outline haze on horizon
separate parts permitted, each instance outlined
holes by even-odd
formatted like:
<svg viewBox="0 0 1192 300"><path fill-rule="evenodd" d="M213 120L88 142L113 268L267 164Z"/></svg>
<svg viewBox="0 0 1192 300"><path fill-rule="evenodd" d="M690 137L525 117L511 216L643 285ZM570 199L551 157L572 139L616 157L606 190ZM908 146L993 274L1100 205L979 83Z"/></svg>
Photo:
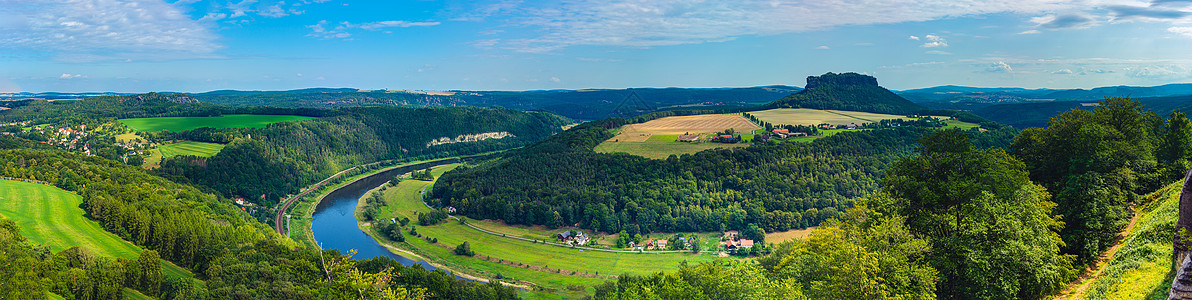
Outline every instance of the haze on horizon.
<svg viewBox="0 0 1192 300"><path fill-rule="evenodd" d="M167 91L198 92L223 89L280 90L314 87L343 87L424 90L513 90L650 87L731 87L781 84L803 86L805 76L833 72L857 72L876 76L883 86L898 90L944 85L1040 88L1085 88L1116 85L1148 86L1191 81L1192 69L1192 0L984 1L899 1L877 0L839 1L538 1L421 1L255 0L213 1L199 0L76 0L68 1L0 1L0 92Z"/></svg>

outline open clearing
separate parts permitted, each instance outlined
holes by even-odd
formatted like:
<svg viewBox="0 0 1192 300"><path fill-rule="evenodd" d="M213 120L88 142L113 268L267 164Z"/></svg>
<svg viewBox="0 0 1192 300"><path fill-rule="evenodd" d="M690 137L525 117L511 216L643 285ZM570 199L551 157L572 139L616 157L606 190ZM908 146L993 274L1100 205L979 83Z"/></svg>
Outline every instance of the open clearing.
<svg viewBox="0 0 1192 300"><path fill-rule="evenodd" d="M763 121L774 124L799 125L816 125L825 123L834 125L870 123L877 122L883 119L908 119L906 115L897 115L862 112L833 110L820 110L800 108L798 109L784 108L750 112L748 113ZM947 119L951 117L937 116L937 118Z"/></svg>
<svg viewBox="0 0 1192 300"><path fill-rule="evenodd" d="M83 202L81 196L58 188L39 184L7 180L0 180L0 218L13 220L19 226L23 235L33 242L47 245L54 251L60 251L75 246L83 247L98 255L135 260L143 249L105 230L97 223L83 216L85 212L78 206ZM188 271L163 260L163 274L172 277L194 277Z"/></svg>
<svg viewBox="0 0 1192 300"><path fill-rule="evenodd" d="M737 132L742 133L742 138L747 141L752 138L751 132L761 128L739 115L709 114L710 115L676 116L657 119L643 123L626 125L620 128L616 136L599 144L594 150L601 153L612 153L621 152L656 159L664 159L671 155L689 154L711 149L749 146L748 143L729 144L715 143L708 142L710 135L730 128ZM676 142L677 137L683 134L703 135L698 142Z"/></svg>
<svg viewBox="0 0 1192 300"><path fill-rule="evenodd" d="M181 142L159 146L158 149L163 158L185 155L190 155L204 157L209 157L218 153L226 145L220 144L189 141L183 141Z"/></svg>
<svg viewBox="0 0 1192 300"><path fill-rule="evenodd" d="M690 154L710 149L725 148L746 147L751 145L747 143L727 144L707 142L690 143L672 141L666 143L658 142L615 142L605 141L594 148L594 151L602 153L614 153L621 152L653 159L664 159L673 154L675 155Z"/></svg>
<svg viewBox="0 0 1192 300"><path fill-rule="evenodd" d="M676 116L662 118L638 124L630 124L622 127L619 135L613 137L613 141L634 142L646 142L651 135L708 134L722 131L731 128L738 132L749 132L760 128L744 118L737 115L709 114L710 115Z"/></svg>
<svg viewBox="0 0 1192 300"><path fill-rule="evenodd" d="M165 117L122 119L118 121L134 129L142 131L155 131L168 130L174 132L183 131L205 127L218 128L265 128L268 124L287 121L316 119L312 117L289 115L259 115L239 114L237 115L225 115L217 117Z"/></svg>
<svg viewBox="0 0 1192 300"><path fill-rule="evenodd" d="M431 226L417 226L417 213L431 211L421 201L420 192L433 183L419 180L404 180L396 186L384 190L384 198L388 205L382 211L382 219L409 217L422 237L438 238L438 243L432 244L423 239L409 235L406 228L406 243L384 242L390 245L407 249L429 258L434 263L443 264L450 268L490 278L497 274L513 280L529 282L569 297L582 297L586 288L576 291L567 290L568 285L592 286L611 279L607 276L625 273L643 275L661 271L675 271L684 259L692 264L716 260L716 256L708 254L677 253L655 254L619 253L574 249L512 239L482 232L450 219L444 223ZM513 227L490 221L480 221L463 218L469 222L491 231L535 238L553 236L554 232L540 227ZM466 241L470 243L477 256L467 257L454 255L450 249ZM431 171L436 177L458 165L448 165L435 168ZM599 243L607 245L612 242L606 235ZM370 234L377 238L376 233L369 229ZM706 243L715 243L710 238ZM580 276L586 274L597 276Z"/></svg>

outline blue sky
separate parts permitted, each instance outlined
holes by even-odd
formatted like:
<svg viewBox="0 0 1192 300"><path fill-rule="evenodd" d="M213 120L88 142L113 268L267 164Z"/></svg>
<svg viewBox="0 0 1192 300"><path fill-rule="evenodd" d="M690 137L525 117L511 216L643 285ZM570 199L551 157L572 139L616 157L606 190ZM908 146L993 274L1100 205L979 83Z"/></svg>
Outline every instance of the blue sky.
<svg viewBox="0 0 1192 300"><path fill-rule="evenodd" d="M780 84L802 86L806 76L832 72L858 72L876 76L881 84L894 90L946 85L1081 88L1115 85L1154 85L1192 81L1192 0L1100 0L1078 1L1018 0L940 0L918 1L883 0L699 1L515 1L169 0L76 0L54 1L0 0L0 92L29 91L199 92L222 89L275 90L315 87L341 87L425 90L507 90L660 87L732 87Z"/></svg>

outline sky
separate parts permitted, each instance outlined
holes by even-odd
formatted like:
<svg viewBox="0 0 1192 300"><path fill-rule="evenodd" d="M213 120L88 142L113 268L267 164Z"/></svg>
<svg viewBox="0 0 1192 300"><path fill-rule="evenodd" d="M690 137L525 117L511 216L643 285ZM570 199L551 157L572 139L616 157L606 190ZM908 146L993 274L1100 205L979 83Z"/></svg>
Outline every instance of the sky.
<svg viewBox="0 0 1192 300"><path fill-rule="evenodd" d="M856 72L875 76L884 87L899 90L945 85L1040 88L1086 88L1121 85L1149 86L1192 81L1192 0L1098 0L1076 1L1024 0L788 0L523 1L169 0L0 0L0 92L118 92L242 90L282 90L317 87L423 90L522 90L652 87L736 87L774 85L804 86L806 76L834 72Z"/></svg>

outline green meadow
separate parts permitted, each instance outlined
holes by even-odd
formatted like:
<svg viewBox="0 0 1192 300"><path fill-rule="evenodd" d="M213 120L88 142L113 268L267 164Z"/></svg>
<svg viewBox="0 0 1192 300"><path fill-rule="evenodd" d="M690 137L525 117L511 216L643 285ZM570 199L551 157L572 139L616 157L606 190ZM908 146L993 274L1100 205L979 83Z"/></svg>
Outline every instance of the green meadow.
<svg viewBox="0 0 1192 300"><path fill-rule="evenodd" d="M660 271L675 271L684 260L691 264L729 258L721 258L708 254L674 253L657 254L643 253L617 253L576 249L507 238L478 231L452 219L440 224L429 226L417 226L417 214L431 211L421 202L420 192L434 183L420 180L404 180L396 186L383 189L383 197L388 204L383 210L380 219L408 217L420 235L438 240L437 245L409 234L407 225L405 243L395 243L387 240L383 243L411 251L427 257L434 263L445 265L449 268L484 277L492 278L499 273L501 277L517 281L525 281L546 289L556 296L581 297L586 289L575 290L577 286L589 286L610 280L610 275L630 274L641 275L651 274ZM494 232L508 232L515 236L543 237L549 234L543 229L530 229L503 225L493 222L464 219ZM476 257L455 256L450 250L465 241L470 243L472 249L477 253ZM458 165L439 166L431 171L436 177ZM575 272L594 274L600 278L585 277L571 274ZM525 265L544 268L551 271L528 270ZM376 238L380 236L368 226L365 231ZM605 245L612 243L608 236L599 241ZM715 242L706 237L705 242L713 247ZM533 298L548 296L543 294L533 294ZM484 260L481 256L491 257L494 261Z"/></svg>
<svg viewBox="0 0 1192 300"><path fill-rule="evenodd" d="M183 141L181 142L159 146L158 149L163 157L167 158L176 156L189 155L204 157L209 157L218 153L225 145L221 144L190 141Z"/></svg>
<svg viewBox="0 0 1192 300"><path fill-rule="evenodd" d="M235 115L226 115L215 117L165 117L122 119L118 121L136 130L143 131L157 131L168 130L174 132L190 130L204 127L219 128L265 128L268 124L287 121L294 121L316 119L312 117L287 115L260 115L239 114Z"/></svg>
<svg viewBox="0 0 1192 300"><path fill-rule="evenodd" d="M19 226L23 235L33 242L47 245L54 251L59 251L76 246L84 248L98 255L135 260L143 249L105 230L96 222L85 217L85 212L79 207L82 202L82 196L54 187L39 184L7 180L0 180L0 218L13 220ZM163 274L170 277L194 277L190 272L163 260Z"/></svg>

